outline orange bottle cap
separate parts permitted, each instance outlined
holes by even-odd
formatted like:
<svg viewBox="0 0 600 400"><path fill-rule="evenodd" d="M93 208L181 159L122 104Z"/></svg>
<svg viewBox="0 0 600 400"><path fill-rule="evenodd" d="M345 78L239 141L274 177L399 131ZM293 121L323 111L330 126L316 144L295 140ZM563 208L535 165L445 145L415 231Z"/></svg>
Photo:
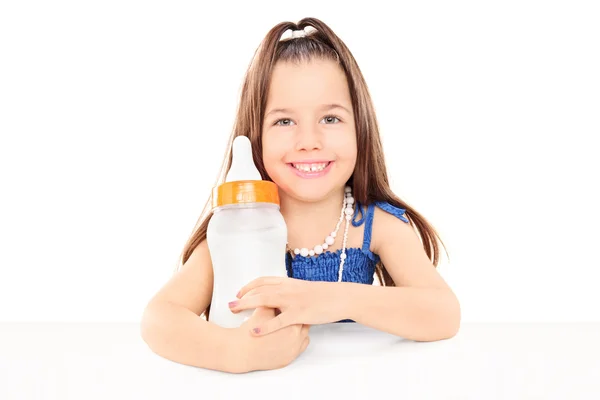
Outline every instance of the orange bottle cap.
<svg viewBox="0 0 600 400"><path fill-rule="evenodd" d="M259 180L248 180L244 181L238 181L226 182L214 188L212 195L212 208L236 204L265 203L271 203L279 206L280 202L277 185L271 181Z"/></svg>

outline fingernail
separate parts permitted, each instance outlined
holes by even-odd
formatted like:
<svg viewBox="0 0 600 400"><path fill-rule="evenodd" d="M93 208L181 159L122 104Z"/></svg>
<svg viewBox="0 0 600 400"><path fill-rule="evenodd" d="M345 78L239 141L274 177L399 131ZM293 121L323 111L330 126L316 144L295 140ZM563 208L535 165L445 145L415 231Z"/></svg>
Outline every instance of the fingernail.
<svg viewBox="0 0 600 400"><path fill-rule="evenodd" d="M236 297L239 298L240 298L241 292L241 291L237 293Z"/></svg>
<svg viewBox="0 0 600 400"><path fill-rule="evenodd" d="M238 302L236 301L232 301L234 302L229 302L228 304L230 308L234 307L238 305Z"/></svg>
<svg viewBox="0 0 600 400"><path fill-rule="evenodd" d="M253 331L255 334L259 334L261 330L259 329L261 328L254 328Z"/></svg>

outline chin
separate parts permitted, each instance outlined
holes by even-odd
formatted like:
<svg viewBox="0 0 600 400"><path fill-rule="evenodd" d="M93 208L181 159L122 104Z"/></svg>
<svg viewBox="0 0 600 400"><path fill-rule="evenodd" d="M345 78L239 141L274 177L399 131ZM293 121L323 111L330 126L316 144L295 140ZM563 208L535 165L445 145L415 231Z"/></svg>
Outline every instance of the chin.
<svg viewBox="0 0 600 400"><path fill-rule="evenodd" d="M310 187L304 188L296 186L291 187L281 188L285 195L296 200L309 203L315 203L323 200L327 198L335 189L330 187L331 188L320 188Z"/></svg>

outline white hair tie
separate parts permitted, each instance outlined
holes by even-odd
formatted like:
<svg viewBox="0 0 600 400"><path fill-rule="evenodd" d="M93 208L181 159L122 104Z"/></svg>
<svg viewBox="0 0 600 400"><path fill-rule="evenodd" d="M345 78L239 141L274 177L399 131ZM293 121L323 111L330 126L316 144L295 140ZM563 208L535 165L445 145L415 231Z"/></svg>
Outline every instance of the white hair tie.
<svg viewBox="0 0 600 400"><path fill-rule="evenodd" d="M292 33L292 38L306 37L306 32L303 30L293 30Z"/></svg>

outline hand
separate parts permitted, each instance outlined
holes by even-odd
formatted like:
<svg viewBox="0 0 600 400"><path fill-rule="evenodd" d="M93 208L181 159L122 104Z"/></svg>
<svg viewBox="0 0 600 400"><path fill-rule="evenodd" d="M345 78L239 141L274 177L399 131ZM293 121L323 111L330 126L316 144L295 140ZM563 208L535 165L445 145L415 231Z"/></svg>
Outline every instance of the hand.
<svg viewBox="0 0 600 400"><path fill-rule="evenodd" d="M268 370L282 368L288 365L307 349L310 341L308 334L309 330L309 325L292 325L280 330L274 334L262 337L256 337L250 334L250 327L272 319L276 314L275 309L265 308L257 308L253 315L239 327L235 329L235 351L238 355L239 372L248 372L258 370Z"/></svg>
<svg viewBox="0 0 600 400"><path fill-rule="evenodd" d="M238 294L239 300L229 303L231 311L235 313L245 310L260 307L266 307L280 310L280 314L266 321L261 321L251 325L252 334L256 336L266 335L294 324L306 324L313 325L334 322L343 318L339 309L340 302L335 293L335 283L327 282L314 282L282 277L263 277L255 280L246 285Z"/></svg>

